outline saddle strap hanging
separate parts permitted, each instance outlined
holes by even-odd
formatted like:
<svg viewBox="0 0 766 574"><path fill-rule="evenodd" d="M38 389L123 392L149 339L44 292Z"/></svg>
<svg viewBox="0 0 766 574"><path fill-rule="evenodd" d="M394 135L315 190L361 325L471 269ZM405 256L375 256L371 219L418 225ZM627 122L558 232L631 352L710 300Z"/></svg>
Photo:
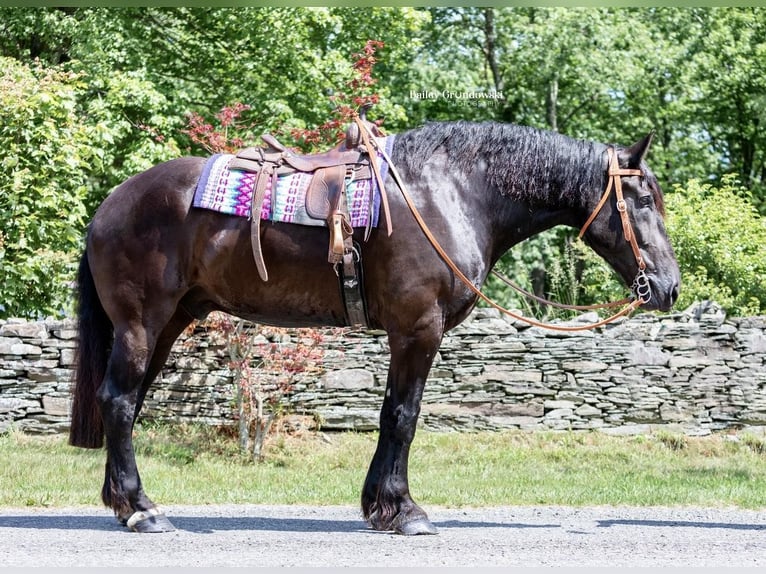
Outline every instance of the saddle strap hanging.
<svg viewBox="0 0 766 574"><path fill-rule="evenodd" d="M377 153L378 148L377 143L373 146L370 139L370 129L358 115L353 117L355 122L359 126L359 130L362 141L367 151L370 163L377 182L381 198L381 206L386 224L387 236L392 235L392 225L387 195L379 167ZM365 241L369 238L372 227L372 217L370 217L365 232ZM374 186L371 186L371 194L373 191Z"/></svg>
<svg viewBox="0 0 766 574"><path fill-rule="evenodd" d="M273 165L268 163L264 163L258 173L256 180L251 209L251 242L252 250L255 262L259 275L264 282L268 282L268 275L262 253L260 235L261 211L269 181L271 181L271 189L275 191L277 182L277 173Z"/></svg>
<svg viewBox="0 0 766 574"><path fill-rule="evenodd" d="M346 250L343 256L342 261L336 268L338 275L346 317L346 321L349 326L358 326L367 327L369 324L366 301L364 297L363 286L363 268L361 258L361 250L349 235L345 241Z"/></svg>
<svg viewBox="0 0 766 574"><path fill-rule="evenodd" d="M345 254L353 249L352 237L354 230L348 216L348 207L347 198L345 190L345 172L340 174L340 185L335 193L337 194L330 198L331 203L330 208L330 215L327 221L330 234L330 238L328 254L328 262L333 265L336 265L343 262Z"/></svg>
<svg viewBox="0 0 766 574"><path fill-rule="evenodd" d="M328 255L328 262L334 265L341 262L345 254L351 247L348 240L353 234L353 229L344 212L336 212L331 217L328 223L330 228L330 245Z"/></svg>
<svg viewBox="0 0 766 574"><path fill-rule="evenodd" d="M363 276L360 246L353 241L354 230L347 216L348 210L347 199L344 187L328 221L328 225L330 232L330 246L328 256L328 261L333 264L339 279L341 296L344 306L346 323L350 326L368 326L367 308L363 290Z"/></svg>

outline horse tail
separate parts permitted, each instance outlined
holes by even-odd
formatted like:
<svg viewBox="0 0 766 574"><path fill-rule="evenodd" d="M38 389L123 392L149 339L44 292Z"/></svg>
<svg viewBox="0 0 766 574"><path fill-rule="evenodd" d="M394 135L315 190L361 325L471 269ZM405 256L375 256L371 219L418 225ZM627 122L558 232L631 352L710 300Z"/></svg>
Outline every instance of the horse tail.
<svg viewBox="0 0 766 574"><path fill-rule="evenodd" d="M87 252L83 252L79 267L77 292L78 306L78 342L75 380L73 389L71 423L69 438L70 445L86 448L101 448L103 444L104 428L97 400L97 391L104 378L113 337L113 326L100 301L88 261Z"/></svg>

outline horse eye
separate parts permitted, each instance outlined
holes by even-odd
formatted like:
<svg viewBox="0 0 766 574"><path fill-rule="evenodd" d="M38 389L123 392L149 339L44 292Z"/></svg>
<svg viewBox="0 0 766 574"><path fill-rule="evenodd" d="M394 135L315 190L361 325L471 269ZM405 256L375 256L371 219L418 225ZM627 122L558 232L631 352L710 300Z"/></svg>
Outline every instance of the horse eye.
<svg viewBox="0 0 766 574"><path fill-rule="evenodd" d="M653 200L651 195L644 195L646 196L641 196L639 199L639 203L640 207L646 208L647 207L651 207L653 203Z"/></svg>

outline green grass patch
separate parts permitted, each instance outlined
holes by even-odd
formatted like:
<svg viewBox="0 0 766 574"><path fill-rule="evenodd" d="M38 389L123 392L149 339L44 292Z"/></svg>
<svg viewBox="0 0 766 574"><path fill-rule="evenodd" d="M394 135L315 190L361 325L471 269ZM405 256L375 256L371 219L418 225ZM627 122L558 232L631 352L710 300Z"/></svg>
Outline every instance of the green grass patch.
<svg viewBox="0 0 766 574"><path fill-rule="evenodd" d="M561 432L434 433L419 431L413 446L410 465L410 487L416 499L425 505L466 506L503 505L658 505L735 506L754 509L766 508L766 451L763 439L743 434L737 441L723 434L699 438L662 434L634 437L614 437L595 432ZM264 462L255 464L239 454L235 437L222 430L202 426L150 425L137 430L135 440L138 462L146 491L155 501L165 504L242 503L293 504L358 504L363 481L376 444L377 435L351 433L272 436L267 442ZM66 446L65 437L35 437L13 432L0 435L0 506L55 506L100 504L99 495L103 479L105 451L87 451Z"/></svg>

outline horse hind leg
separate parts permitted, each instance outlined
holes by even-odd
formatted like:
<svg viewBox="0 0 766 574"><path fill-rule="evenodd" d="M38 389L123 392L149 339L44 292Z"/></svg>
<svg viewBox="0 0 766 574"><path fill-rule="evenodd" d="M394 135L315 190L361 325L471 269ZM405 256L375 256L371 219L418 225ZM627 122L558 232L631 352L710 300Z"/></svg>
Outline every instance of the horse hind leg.
<svg viewBox="0 0 766 574"><path fill-rule="evenodd" d="M181 334L196 318L191 314L179 303L175 313L160 335L157 342L143 382L138 394L136 407L134 417L134 424L141 410L147 393L152 383L159 374L165 364L175 342Z"/></svg>
<svg viewBox="0 0 766 574"><path fill-rule="evenodd" d="M107 459L102 497L105 505L112 508L121 523L138 532L160 532L171 531L175 528L144 492L136 463L131 432L149 386L163 365L176 338L191 321L191 317L183 311L177 311L158 336L153 335L155 331L139 323L115 330L115 340L104 381L98 392L98 398L104 422L107 447Z"/></svg>
<svg viewBox="0 0 766 574"><path fill-rule="evenodd" d="M98 390L97 397L103 421L106 440L107 458L102 498L105 505L111 507L120 521L126 524L135 507L147 512L154 506L142 491L132 444L133 418L137 400L138 390L143 380L149 360L149 348L153 346L150 335L139 322L130 326L115 329L115 337L104 380Z"/></svg>

